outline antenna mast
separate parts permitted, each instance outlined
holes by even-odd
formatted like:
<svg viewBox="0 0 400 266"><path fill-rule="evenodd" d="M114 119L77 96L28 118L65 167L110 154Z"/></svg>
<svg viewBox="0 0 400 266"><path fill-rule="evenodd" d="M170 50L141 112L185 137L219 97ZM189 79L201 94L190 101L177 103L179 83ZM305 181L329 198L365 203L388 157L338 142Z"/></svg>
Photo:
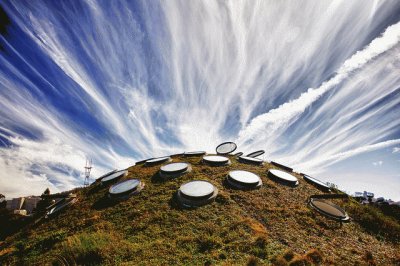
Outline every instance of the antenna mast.
<svg viewBox="0 0 400 266"><path fill-rule="evenodd" d="M88 158L87 157L86 162L84 169L85 169L85 174L84 187L87 187L89 184L90 173L92 168L92 160Z"/></svg>

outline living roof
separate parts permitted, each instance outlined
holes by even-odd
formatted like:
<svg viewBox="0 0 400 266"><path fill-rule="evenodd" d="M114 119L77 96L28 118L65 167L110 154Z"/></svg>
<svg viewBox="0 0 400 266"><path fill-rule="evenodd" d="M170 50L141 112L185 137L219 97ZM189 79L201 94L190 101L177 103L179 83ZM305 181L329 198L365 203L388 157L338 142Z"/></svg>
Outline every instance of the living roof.
<svg viewBox="0 0 400 266"><path fill-rule="evenodd" d="M363 206L352 200L331 200L335 203L345 208L354 221L339 229L330 221L312 210L305 203L310 195L321 193L318 189L304 181L296 173L300 183L297 188L280 185L269 179L266 174L268 170L277 167L267 163L261 166L256 166L238 163L234 156L230 156L231 166L211 167L202 163L201 158L175 156L173 162L189 162L194 170L177 178L165 181L156 178L156 174L159 170L160 165L150 166L138 165L128 168L128 176L121 179L138 178L146 183L146 187L137 195L121 202L111 203L105 200L109 188L97 182L86 188L77 189L78 201L56 217L30 226L0 243L0 264L59 264L63 261L83 264L88 262L110 264L126 263L131 265L190 264L236 264L243 265L253 261L268 265L272 262L288 263L299 259L312 260L310 253L319 255L324 264L352 264L366 260L366 252L369 251L375 263L383 265L394 264L399 258L400 225L396 219L383 214L370 206ZM182 184L195 179L209 180L218 188L219 192L215 202L195 209L188 210L180 208L175 199L176 192ZM232 169L238 169L250 171L260 176L264 184L260 189L248 191L235 190L224 186L223 180Z"/></svg>

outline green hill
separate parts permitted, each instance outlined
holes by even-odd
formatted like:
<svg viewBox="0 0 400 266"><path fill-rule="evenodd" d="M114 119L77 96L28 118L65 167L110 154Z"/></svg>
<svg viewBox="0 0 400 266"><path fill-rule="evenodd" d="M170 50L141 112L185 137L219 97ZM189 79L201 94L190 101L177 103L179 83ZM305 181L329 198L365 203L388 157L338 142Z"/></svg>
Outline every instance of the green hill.
<svg viewBox="0 0 400 266"><path fill-rule="evenodd" d="M210 167L201 163L201 157L184 158L179 156L172 156L174 162L184 161L192 164L192 171L180 177L163 182L157 175L160 166L147 167L143 165L132 166L126 179L140 178L146 185L139 194L117 203L111 203L107 198L108 187L104 187L98 182L86 188L76 189L78 201L56 217L32 224L9 237L0 244L0 264L65 265L125 264L132 265L247 265L310 265L314 264L361 265L393 265L400 263L400 225L397 219L372 206L363 206L352 200L332 200L346 209L353 221L342 226L320 215L307 206L306 201L310 195L323 193L299 177L300 185L294 188L278 184L267 177L268 168L278 168L268 164L255 166L239 163L231 156L232 165L220 167ZM175 199L175 193L182 183L196 179L208 180L218 188L219 192L215 202L195 209L181 209ZM247 170L257 174L262 178L263 186L258 190L243 191L226 188L223 182L228 172L235 169Z"/></svg>

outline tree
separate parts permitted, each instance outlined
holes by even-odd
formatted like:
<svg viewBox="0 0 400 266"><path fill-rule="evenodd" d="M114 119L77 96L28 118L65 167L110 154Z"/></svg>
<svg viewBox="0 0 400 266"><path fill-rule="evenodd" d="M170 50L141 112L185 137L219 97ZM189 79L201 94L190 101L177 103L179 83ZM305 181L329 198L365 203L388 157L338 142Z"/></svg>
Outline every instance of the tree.
<svg viewBox="0 0 400 266"><path fill-rule="evenodd" d="M46 189L43 193L42 195L50 195L50 190L51 189L47 188Z"/></svg>
<svg viewBox="0 0 400 266"><path fill-rule="evenodd" d="M5 208L6 206L7 201L6 200L5 196L2 194L0 194L0 208Z"/></svg>
<svg viewBox="0 0 400 266"><path fill-rule="evenodd" d="M52 204L52 200L48 197L46 197L50 195L50 191L49 188L45 188L47 189L42 193L41 198L41 199L38 203L35 210L36 214L42 214L46 212L46 208Z"/></svg>

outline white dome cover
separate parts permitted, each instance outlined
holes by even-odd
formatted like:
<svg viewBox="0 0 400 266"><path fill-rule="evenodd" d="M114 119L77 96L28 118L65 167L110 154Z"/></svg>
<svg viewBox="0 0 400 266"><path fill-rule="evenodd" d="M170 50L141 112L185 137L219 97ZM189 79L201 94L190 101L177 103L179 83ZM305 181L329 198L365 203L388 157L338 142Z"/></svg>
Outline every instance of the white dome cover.
<svg viewBox="0 0 400 266"><path fill-rule="evenodd" d="M296 177L286 172L279 170L275 169L271 169L270 172L270 173L279 178L286 181L292 182L296 182L299 180Z"/></svg>
<svg viewBox="0 0 400 266"><path fill-rule="evenodd" d="M183 184L179 189L181 193L187 196L192 197L204 197L209 195L213 193L215 189L214 184L213 186L210 182L198 180L197 181L193 181Z"/></svg>

